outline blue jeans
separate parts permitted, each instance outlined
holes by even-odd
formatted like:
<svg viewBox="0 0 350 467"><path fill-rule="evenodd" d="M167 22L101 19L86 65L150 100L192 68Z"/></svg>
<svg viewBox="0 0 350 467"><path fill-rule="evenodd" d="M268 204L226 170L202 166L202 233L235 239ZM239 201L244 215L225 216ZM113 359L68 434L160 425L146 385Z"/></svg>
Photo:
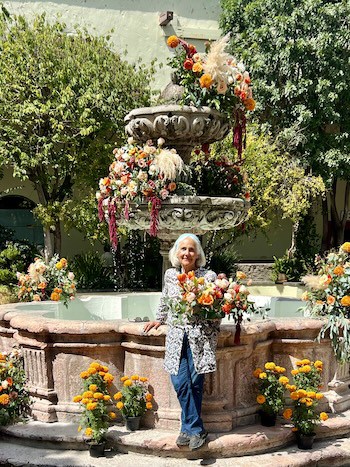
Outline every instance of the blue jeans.
<svg viewBox="0 0 350 467"><path fill-rule="evenodd" d="M198 434L205 431L201 417L202 398L203 394L204 374L197 374L194 366L192 354L186 333L184 336L180 361L179 370L177 375L171 375L171 380L175 390L182 410L181 417L181 431L190 435Z"/></svg>

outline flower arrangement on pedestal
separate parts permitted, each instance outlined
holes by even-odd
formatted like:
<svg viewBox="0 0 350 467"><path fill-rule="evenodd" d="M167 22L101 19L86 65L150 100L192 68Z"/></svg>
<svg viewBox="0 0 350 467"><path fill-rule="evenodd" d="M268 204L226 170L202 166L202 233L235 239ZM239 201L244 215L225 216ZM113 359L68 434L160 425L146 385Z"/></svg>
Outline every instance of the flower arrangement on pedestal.
<svg viewBox="0 0 350 467"><path fill-rule="evenodd" d="M8 354L4 352L0 354L0 426L3 426L23 420L27 414L29 409L29 393L25 386L26 380L21 353L17 350L13 350Z"/></svg>
<svg viewBox="0 0 350 467"><path fill-rule="evenodd" d="M321 376L323 367L323 363L319 360L312 362L308 359L304 359L296 362L297 368L292 370L294 384L286 386L290 393L290 397L293 402L293 408L287 408L284 412L283 417L288 420L291 419L293 426L293 431L297 432L298 442L300 442L300 436L313 437L309 444L312 444L316 427L320 422L328 419L328 415L324 412L318 413L317 410L318 401L323 398L323 393L319 392L321 385ZM304 443L301 440L301 445Z"/></svg>
<svg viewBox="0 0 350 467"><path fill-rule="evenodd" d="M117 230L118 222L122 217L128 221L131 210L130 203L140 204L142 202L148 202L150 210L150 236L156 236L158 228L158 219L161 203L174 193L177 187L176 181L184 167L183 161L174 149L163 148L164 139L159 138L157 148L150 140L142 147L135 145L132 138L128 138L128 145L114 150L115 159L109 167L109 175L98 182L100 190L95 194L98 201L99 217L102 222L106 217L104 209L107 208L110 238L114 247L117 243Z"/></svg>
<svg viewBox="0 0 350 467"><path fill-rule="evenodd" d="M136 424L130 424L129 428L133 431L138 428L140 418L147 410L151 410L153 406L152 402L153 398L152 394L148 390L148 378L137 375L133 375L129 376L124 376L120 379L123 384L123 388L114 395L116 402L116 407L121 413L126 421L128 427L128 419L136 419Z"/></svg>
<svg viewBox="0 0 350 467"><path fill-rule="evenodd" d="M83 406L83 411L81 419L81 423L78 430L84 429L84 434L87 440L90 440L96 443L100 443L104 441L109 425L109 421L113 416L109 417L108 408L111 398L109 394L108 388L115 378L109 372L108 367L104 366L97 362L92 362L87 370L79 374L83 381L83 392L73 398L73 402L79 403Z"/></svg>
<svg viewBox="0 0 350 467"><path fill-rule="evenodd" d="M197 107L208 106L226 114L229 119L233 119L235 127L234 142L240 158L242 151L245 128L245 110L254 110L255 102L252 96L251 78L243 63L239 62L231 55L225 51L229 40L229 34L209 45L206 53L198 53L195 47L174 35L168 38L167 43L170 48L176 49L176 53L168 62L175 72L176 83L184 87L182 103L188 105L192 105Z"/></svg>
<svg viewBox="0 0 350 467"><path fill-rule="evenodd" d="M336 357L340 361L350 361L350 355L350 255L350 242L345 242L337 251L333 251L327 254L325 258L317 257L316 260L317 275L306 275L301 279L309 290L303 294L302 298L306 301L305 312L312 316L321 318L325 320L324 324L319 335L320 338L327 336L331 339L332 344Z"/></svg>
<svg viewBox="0 0 350 467"><path fill-rule="evenodd" d="M226 275L222 273L218 275L218 278L213 282L206 281L204 277L196 277L194 270L187 273L182 273L178 275L178 283L181 294L181 299L170 299L172 306L179 318L179 321L188 320L198 317L202 319L220 319L226 316L233 319L236 325L235 341L236 345L240 343L240 326L243 318L249 319L250 315L257 312L253 302L248 300L249 290L241 281L246 278L245 272L237 271L235 281L231 278L227 279Z"/></svg>
<svg viewBox="0 0 350 467"><path fill-rule="evenodd" d="M17 289L17 295L20 301L41 301L45 300L62 301L66 306L70 300L73 300L76 293L76 283L74 280L74 274L68 270L68 261L64 258L59 259L59 255L54 255L47 264L42 258L35 258L34 262L29 265L27 273L17 273L18 284Z"/></svg>
<svg viewBox="0 0 350 467"><path fill-rule="evenodd" d="M268 362L264 364L264 369L258 368L252 373L257 379L258 395L256 399L260 407L260 412L262 420L262 424L264 424L264 415L267 414L267 416L271 418L271 425L274 419L274 423L278 414L285 406L285 397L284 397L286 386L289 382L289 379L283 374L287 371L285 368L277 365L273 362Z"/></svg>

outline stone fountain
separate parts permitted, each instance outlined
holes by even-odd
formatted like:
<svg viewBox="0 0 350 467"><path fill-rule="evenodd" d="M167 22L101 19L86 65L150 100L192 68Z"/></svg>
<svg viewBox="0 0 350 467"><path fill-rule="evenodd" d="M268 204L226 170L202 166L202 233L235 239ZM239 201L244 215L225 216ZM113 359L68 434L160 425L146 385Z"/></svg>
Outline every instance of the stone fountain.
<svg viewBox="0 0 350 467"><path fill-rule="evenodd" d="M224 115L208 107L197 108L192 106L182 106L174 104L134 109L125 117L127 134L133 137L135 141L143 143L149 140L155 141L161 137L165 140L165 146L175 148L185 163L189 163L192 150L196 146L222 140L230 130L229 123ZM182 232L191 232L198 235L202 235L208 232L232 228L240 224L246 219L249 203L239 198L196 196L173 196L162 202L159 218L159 229L157 235L161 241L161 247L160 251L163 258L163 271L169 267L167 256L170 246ZM125 224L129 229L148 230L149 224L148 204L144 203L131 213L129 220L121 221L120 225Z"/></svg>

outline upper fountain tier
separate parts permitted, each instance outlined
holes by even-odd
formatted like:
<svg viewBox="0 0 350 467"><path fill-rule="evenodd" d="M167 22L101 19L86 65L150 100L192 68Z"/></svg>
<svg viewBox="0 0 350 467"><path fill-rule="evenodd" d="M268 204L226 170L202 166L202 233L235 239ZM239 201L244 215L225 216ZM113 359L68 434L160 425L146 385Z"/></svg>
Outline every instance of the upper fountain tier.
<svg viewBox="0 0 350 467"><path fill-rule="evenodd" d="M166 146L175 148L186 164L189 163L191 152L196 145L208 144L221 140L228 134L230 127L228 120L224 115L208 107L202 107L198 108L191 106L183 106L174 104L151 107L139 108L131 111L125 118L126 126L125 130L128 135L133 137L137 142L145 142L149 140L155 141L159 138L164 138Z"/></svg>

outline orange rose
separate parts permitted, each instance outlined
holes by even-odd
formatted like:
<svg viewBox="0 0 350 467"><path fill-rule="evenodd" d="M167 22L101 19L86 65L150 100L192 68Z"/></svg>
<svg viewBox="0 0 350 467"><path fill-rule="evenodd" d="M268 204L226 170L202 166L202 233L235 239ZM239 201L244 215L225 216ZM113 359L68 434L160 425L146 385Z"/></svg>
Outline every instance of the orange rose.
<svg viewBox="0 0 350 467"><path fill-rule="evenodd" d="M340 300L341 305L346 307L350 306L350 297L349 295L345 295L347 296L342 297L341 302Z"/></svg>
<svg viewBox="0 0 350 467"><path fill-rule="evenodd" d="M222 311L226 314L229 314L232 309L232 305L228 303L227 303L221 306L223 307L221 307Z"/></svg>
<svg viewBox="0 0 350 467"><path fill-rule="evenodd" d="M179 45L180 41L178 37L176 35L172 35L168 37L167 41L167 45L171 48L175 48Z"/></svg>
<svg viewBox="0 0 350 467"><path fill-rule="evenodd" d="M344 274L344 268L341 266L336 266L333 271L334 274L338 276L340 276Z"/></svg>
<svg viewBox="0 0 350 467"><path fill-rule="evenodd" d="M208 294L203 294L198 300L199 303L203 305L211 306L213 304L214 300L213 296Z"/></svg>
<svg viewBox="0 0 350 467"><path fill-rule="evenodd" d="M187 58L184 62L183 67L187 70L192 70L193 64L193 60L189 58Z"/></svg>
<svg viewBox="0 0 350 467"><path fill-rule="evenodd" d="M58 293L54 292L52 292L50 298L53 301L59 301L60 299L60 295Z"/></svg>
<svg viewBox="0 0 350 467"><path fill-rule="evenodd" d="M200 86L203 88L210 88L213 83L213 81L212 77L208 74L203 74L200 79Z"/></svg>
<svg viewBox="0 0 350 467"><path fill-rule="evenodd" d="M171 182L170 184L169 182L168 189L168 190L172 192L173 190L174 192L177 186L175 182Z"/></svg>
<svg viewBox="0 0 350 467"><path fill-rule="evenodd" d="M327 304L329 305L333 305L335 302L335 297L333 296L327 296Z"/></svg>

